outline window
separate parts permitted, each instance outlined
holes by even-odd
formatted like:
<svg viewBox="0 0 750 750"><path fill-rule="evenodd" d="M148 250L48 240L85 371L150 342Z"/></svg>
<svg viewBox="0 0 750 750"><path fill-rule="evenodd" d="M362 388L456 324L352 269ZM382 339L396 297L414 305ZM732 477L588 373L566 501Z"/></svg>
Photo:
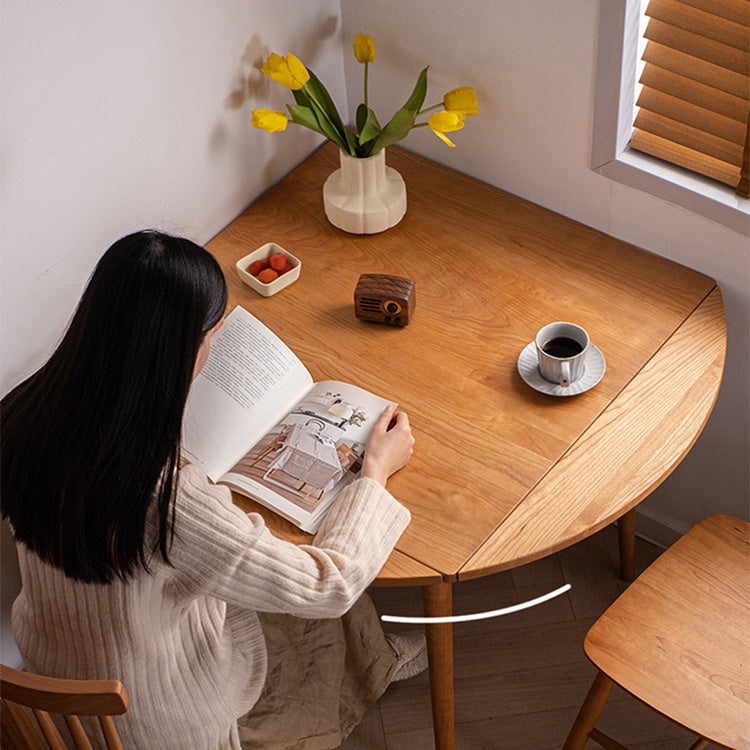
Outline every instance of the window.
<svg viewBox="0 0 750 750"><path fill-rule="evenodd" d="M750 6L749 0L652 0L649 4L650 24L645 28L641 0L601 0L597 76L591 168L616 180L659 196L750 236L750 200L734 192L742 175L743 158L747 169L747 120L750 79L748 46ZM709 37L697 32L697 22L710 19ZM710 177L692 170L703 162L711 167ZM718 93L707 94L711 77L719 79ZM727 115L715 101L734 103ZM713 54L733 69L704 59ZM697 68L700 72L697 87L689 74ZM725 92L727 78L736 93ZM664 77L670 80L672 88L665 92ZM686 135L685 143L668 140ZM645 42L645 63L639 59ZM669 163L666 158L676 153L678 158ZM713 16L710 10L719 10L723 15ZM638 81L643 68L644 84ZM632 122L637 108L636 129ZM701 91L697 103L695 89Z"/></svg>
<svg viewBox="0 0 750 750"><path fill-rule="evenodd" d="M748 197L750 190L750 13L749 0L650 0L646 11L649 21L644 36L648 41L643 56L645 66L639 80L641 86L630 147L729 185L741 196Z"/></svg>

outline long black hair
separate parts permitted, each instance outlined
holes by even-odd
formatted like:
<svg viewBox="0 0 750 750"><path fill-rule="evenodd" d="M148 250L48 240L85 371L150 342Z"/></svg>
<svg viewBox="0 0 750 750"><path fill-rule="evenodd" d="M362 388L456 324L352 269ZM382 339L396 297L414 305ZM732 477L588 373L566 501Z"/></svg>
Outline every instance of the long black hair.
<svg viewBox="0 0 750 750"><path fill-rule="evenodd" d="M113 244L98 262L64 337L46 364L7 395L0 404L2 462L0 492L1 516L9 518L15 538L73 579L104 584L118 577L126 581L139 567L148 570L148 559L155 550L145 548L146 515L152 502L156 502L159 522L158 550L167 562L173 527L182 418L199 348L207 332L221 320L227 301L226 283L218 263L205 249L186 239L148 230L126 236Z"/></svg>

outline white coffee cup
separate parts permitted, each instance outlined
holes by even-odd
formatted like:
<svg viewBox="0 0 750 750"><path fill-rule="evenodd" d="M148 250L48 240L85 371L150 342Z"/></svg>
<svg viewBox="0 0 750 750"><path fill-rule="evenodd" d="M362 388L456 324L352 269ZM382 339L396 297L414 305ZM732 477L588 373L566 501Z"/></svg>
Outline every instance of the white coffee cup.
<svg viewBox="0 0 750 750"><path fill-rule="evenodd" d="M584 374L585 360L589 345L589 337L586 331L578 325L562 321L551 323L540 329L535 338L535 343L540 373L545 379L562 387L568 387Z"/></svg>

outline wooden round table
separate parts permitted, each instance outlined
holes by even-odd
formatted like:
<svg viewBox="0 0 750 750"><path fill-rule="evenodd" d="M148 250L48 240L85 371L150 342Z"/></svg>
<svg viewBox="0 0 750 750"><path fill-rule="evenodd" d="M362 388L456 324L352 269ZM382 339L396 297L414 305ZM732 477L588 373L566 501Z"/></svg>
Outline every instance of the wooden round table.
<svg viewBox="0 0 750 750"><path fill-rule="evenodd" d="M316 380L344 380L398 402L409 415L417 443L411 463L389 481L389 488L411 511L412 521L375 583L381 586L421 586L426 616L451 615L452 586L461 580L487 575L538 559L578 541L621 518L624 539L632 538L635 508L680 462L699 435L714 405L724 366L726 331L721 293L713 279L401 149L390 147L385 158L407 181L407 214L397 226L377 235L348 235L329 224L323 212L322 183L339 166L335 147L328 143L263 196L206 246L222 264L230 286L230 305L240 304L266 324L296 352ZM555 397L533 390L519 375L516 359L541 326L555 320L569 320L583 326L606 359L606 371L599 384L574 397ZM354 316L353 292L362 273L386 273L414 280L416 303L411 323L402 328L363 322ZM427 625L436 747L453 748L453 673L451 624ZM275 296L263 298L241 283L234 268L235 261L267 242L275 242L302 260L301 278ZM310 537L238 494L236 503L263 514L275 533L301 543Z"/></svg>

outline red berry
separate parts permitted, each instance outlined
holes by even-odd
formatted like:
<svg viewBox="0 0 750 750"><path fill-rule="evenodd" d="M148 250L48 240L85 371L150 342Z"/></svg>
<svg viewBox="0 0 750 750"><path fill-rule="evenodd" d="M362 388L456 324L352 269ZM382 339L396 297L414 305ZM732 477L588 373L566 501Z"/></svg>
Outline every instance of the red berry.
<svg viewBox="0 0 750 750"><path fill-rule="evenodd" d="M281 275L293 269L294 265L290 262L287 259L286 263L282 269L278 271L279 275Z"/></svg>
<svg viewBox="0 0 750 750"><path fill-rule="evenodd" d="M249 266L248 271L252 276L258 276L260 272L268 267L268 263L263 260L256 260Z"/></svg>
<svg viewBox="0 0 750 750"><path fill-rule="evenodd" d="M278 277L278 273L274 269L270 268L266 268L259 273L258 278L262 283L269 283L273 281Z"/></svg>
<svg viewBox="0 0 750 750"><path fill-rule="evenodd" d="M277 271L281 271L284 267L287 262L285 254L281 252L276 253L269 254L268 261L270 267Z"/></svg>

